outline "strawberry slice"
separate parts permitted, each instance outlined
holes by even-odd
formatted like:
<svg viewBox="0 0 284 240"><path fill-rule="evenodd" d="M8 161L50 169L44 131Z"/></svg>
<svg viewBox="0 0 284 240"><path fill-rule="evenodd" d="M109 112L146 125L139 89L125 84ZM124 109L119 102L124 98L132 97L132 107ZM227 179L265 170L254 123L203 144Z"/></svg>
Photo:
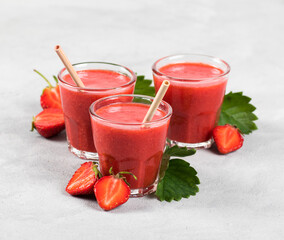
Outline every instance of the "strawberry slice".
<svg viewBox="0 0 284 240"><path fill-rule="evenodd" d="M53 136L57 134L63 130L65 128L64 117L62 109L50 108L46 109L45 109L33 118L32 127L31 132L35 129L39 132L38 133L44 137L48 138Z"/></svg>
<svg viewBox="0 0 284 240"><path fill-rule="evenodd" d="M131 192L130 188L126 182L125 183L125 178L120 175L123 174L131 174L136 180L136 178L132 173L126 172L121 172L116 175L113 175L112 171L112 167L110 170L110 176L105 176L99 179L96 183L94 187L94 192L98 203L101 208L105 210L110 210L115 208L123 204L128 201Z"/></svg>
<svg viewBox="0 0 284 240"><path fill-rule="evenodd" d="M50 108L62 108L61 102L60 100L60 96L59 87L57 84L55 87L51 86L47 87L44 89L40 98L40 102L43 109Z"/></svg>
<svg viewBox="0 0 284 240"><path fill-rule="evenodd" d="M95 183L94 191L97 201L100 207L105 210L110 210L117 207L122 204L128 201L130 194L130 187L125 183L123 179L121 179L117 178L112 175L108 176L105 176L98 180L96 184Z"/></svg>
<svg viewBox="0 0 284 240"><path fill-rule="evenodd" d="M95 184L98 179L100 174L97 168L97 165L90 161L91 162L86 162L82 164L80 168L76 170L76 171L69 182L66 188L66 192L67 192L72 195L80 195L89 194L93 192L93 189Z"/></svg>
<svg viewBox="0 0 284 240"><path fill-rule="evenodd" d="M235 127L229 124L227 124L223 126L218 126L214 128L213 133L213 137L215 141L218 151L223 154L229 153L238 149L242 147L244 139L239 130Z"/></svg>
<svg viewBox="0 0 284 240"><path fill-rule="evenodd" d="M42 94L40 98L40 103L43 109L50 108L62 108L59 89L58 82L57 78L54 75L53 78L54 78L56 82L56 86L52 86L48 79L39 72L37 70L33 70L37 73L48 83L48 85L45 89L44 87Z"/></svg>

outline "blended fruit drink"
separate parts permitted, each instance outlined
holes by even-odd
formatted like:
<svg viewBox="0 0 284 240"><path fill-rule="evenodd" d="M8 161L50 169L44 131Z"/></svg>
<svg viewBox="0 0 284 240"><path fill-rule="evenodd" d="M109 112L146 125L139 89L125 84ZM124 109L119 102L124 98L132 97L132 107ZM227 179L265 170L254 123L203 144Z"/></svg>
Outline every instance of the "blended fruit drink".
<svg viewBox="0 0 284 240"><path fill-rule="evenodd" d="M98 100L91 105L90 110L94 141L98 152L99 158L100 169L103 175L108 175L111 166L115 174L122 171L127 171L132 173L137 177L137 181L130 175L125 175L127 181L129 182L132 196L142 196L155 191L157 186L158 176L162 157L166 141L168 127L172 111L170 105L162 101L154 115L153 119L149 122L143 124L142 122L148 110L153 98L139 95L117 95Z"/></svg>
<svg viewBox="0 0 284 240"><path fill-rule="evenodd" d="M180 146L193 147L203 147L207 148L211 146L212 142L212 132L218 121L228 78L228 74L230 70L229 64L217 58L201 55L195 55L178 55L166 57L159 60L153 65L153 73L155 88L157 92L163 80L168 79L171 84L164 98L173 108L173 114L169 128L168 137L173 143Z"/></svg>
<svg viewBox="0 0 284 240"><path fill-rule="evenodd" d="M81 63L73 65L78 75L84 84L85 88L81 88L76 85L69 74L66 69L61 70L58 76L62 103L69 149L73 153L77 156L84 159L97 159L97 155L93 140L89 111L89 106L96 100L108 96L119 94L129 94L133 93L136 79L136 75L129 69L119 65L109 63L93 62L89 62L87 63Z"/></svg>

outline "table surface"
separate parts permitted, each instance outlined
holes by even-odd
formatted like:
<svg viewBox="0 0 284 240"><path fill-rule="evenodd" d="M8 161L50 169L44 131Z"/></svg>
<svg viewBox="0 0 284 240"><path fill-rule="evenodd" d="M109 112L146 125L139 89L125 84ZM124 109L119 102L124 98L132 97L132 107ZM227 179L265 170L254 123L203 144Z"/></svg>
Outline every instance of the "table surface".
<svg viewBox="0 0 284 240"><path fill-rule="evenodd" d="M263 1L259 0L216 0L172 1L168 0L120 1L65 1L8 0L0 4L0 61L1 75L0 166L0 219L1 239L129 239L275 239L284 239L284 209L284 137L283 110L284 90L284 2L280 0ZM72 62L93 61L104 61L120 63L151 79L151 64L162 56L179 53L198 53L217 56L229 62L232 68L227 91L242 91L251 98L256 108L258 130L245 137L244 146L239 151L223 156L211 150L198 150L196 154L185 159L197 170L201 182L200 191L196 196L176 202L161 202L152 197L131 199L124 205L110 212L102 211L93 198L78 198L69 196L65 191L65 187L72 173L83 162L68 152L65 132L49 140L29 131L32 117L41 111L39 96L46 83L32 71L35 67L50 79L63 67L53 49L56 44L61 44Z"/></svg>

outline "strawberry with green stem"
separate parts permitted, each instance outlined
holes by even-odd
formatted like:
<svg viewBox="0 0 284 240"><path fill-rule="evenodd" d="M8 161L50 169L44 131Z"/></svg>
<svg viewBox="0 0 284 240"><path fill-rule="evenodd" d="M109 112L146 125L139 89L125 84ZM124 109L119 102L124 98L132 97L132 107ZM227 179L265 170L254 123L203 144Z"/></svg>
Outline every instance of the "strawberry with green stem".
<svg viewBox="0 0 284 240"><path fill-rule="evenodd" d="M43 90L42 94L40 98L40 103L43 109L50 108L62 108L60 97L59 85L58 84L58 80L55 75L53 77L56 82L56 86L51 85L51 84L48 79L44 76L38 71L34 69L34 71L42 77L48 84L49 85L45 88Z"/></svg>

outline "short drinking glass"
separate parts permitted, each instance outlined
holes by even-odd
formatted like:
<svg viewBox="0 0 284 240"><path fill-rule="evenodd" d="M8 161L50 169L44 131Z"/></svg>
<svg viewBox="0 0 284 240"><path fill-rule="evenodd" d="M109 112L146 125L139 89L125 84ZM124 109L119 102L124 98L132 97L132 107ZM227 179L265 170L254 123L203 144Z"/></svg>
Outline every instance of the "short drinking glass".
<svg viewBox="0 0 284 240"><path fill-rule="evenodd" d="M131 190L131 196L142 196L156 191L160 166L166 141L166 137L169 123L172 112L171 106L162 100L152 120L146 123L142 123L145 116L153 99L152 97L137 95L118 95L97 100L91 105L90 110L94 141L98 152L100 169L103 175L108 175L111 166L115 174L122 171L127 171L132 173L137 177L137 181L130 175L125 175L127 182L129 182Z"/></svg>
<svg viewBox="0 0 284 240"><path fill-rule="evenodd" d="M173 113L170 124L168 133L168 137L173 145L175 144L179 146L191 148L194 147L209 148L212 143L212 132L218 121L228 78L230 67L226 62L218 58L204 55L190 54L183 55L175 55L162 58L155 62L152 68L156 92L158 90L163 80L169 80L171 84L164 98L173 108Z"/></svg>
<svg viewBox="0 0 284 240"><path fill-rule="evenodd" d="M89 110L91 103L100 98L112 95L121 94L129 94L133 93L136 79L135 73L131 70L123 66L115 64L103 62L86 62L73 65L85 87L83 88L76 86L68 72L65 68L60 71L58 76L62 103L65 121L68 145L70 151L77 156L83 159L90 159L97 160L98 158L96 149L93 142Z"/></svg>

